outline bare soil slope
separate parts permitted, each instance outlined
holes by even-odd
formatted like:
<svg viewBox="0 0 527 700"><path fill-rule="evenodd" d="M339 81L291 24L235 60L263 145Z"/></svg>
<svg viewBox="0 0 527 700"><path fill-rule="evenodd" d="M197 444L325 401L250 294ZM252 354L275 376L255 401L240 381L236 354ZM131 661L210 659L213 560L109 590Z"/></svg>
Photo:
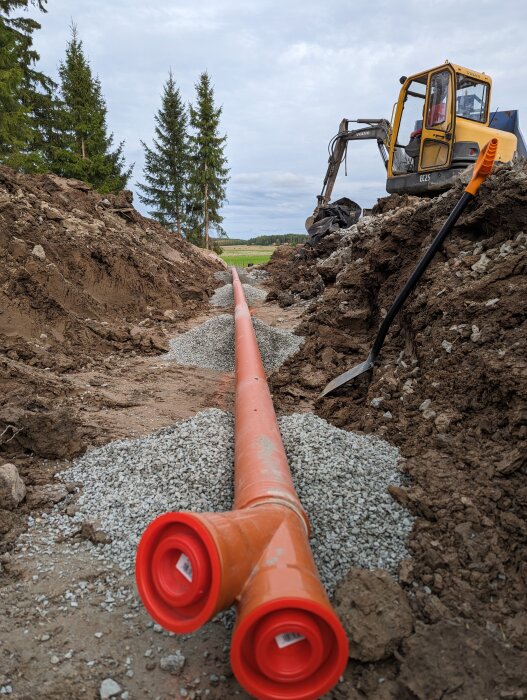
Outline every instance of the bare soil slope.
<svg viewBox="0 0 527 700"><path fill-rule="evenodd" d="M71 387L62 375L75 370L90 369L102 361L112 362L111 355L158 352L167 348L166 329L193 315L202 308L216 283L212 274L222 266L191 245L135 211L129 191L103 197L80 181L66 180L50 175L34 176L20 175L5 167L0 167L0 370L3 393L0 398L0 451L9 454L22 450L50 458L67 457L80 451L83 438L76 416L68 409Z"/></svg>

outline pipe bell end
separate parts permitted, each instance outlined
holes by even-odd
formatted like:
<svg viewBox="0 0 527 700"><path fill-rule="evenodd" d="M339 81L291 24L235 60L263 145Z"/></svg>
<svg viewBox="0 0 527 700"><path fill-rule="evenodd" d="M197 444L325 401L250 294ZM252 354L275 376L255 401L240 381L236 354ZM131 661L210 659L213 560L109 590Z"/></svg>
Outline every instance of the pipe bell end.
<svg viewBox="0 0 527 700"><path fill-rule="evenodd" d="M315 700L327 692L337 683L345 668L348 658L348 643L345 631L337 617L330 607L308 600L282 598L259 606L238 622L233 635L231 650L231 664L237 680L253 696L270 700Z"/></svg>
<svg viewBox="0 0 527 700"><path fill-rule="evenodd" d="M213 539L199 518L188 512L172 512L160 516L150 523L141 537L137 551L135 572L138 591L145 607L151 616L165 629L178 634L195 631L208 621L216 609L220 588L220 559Z"/></svg>

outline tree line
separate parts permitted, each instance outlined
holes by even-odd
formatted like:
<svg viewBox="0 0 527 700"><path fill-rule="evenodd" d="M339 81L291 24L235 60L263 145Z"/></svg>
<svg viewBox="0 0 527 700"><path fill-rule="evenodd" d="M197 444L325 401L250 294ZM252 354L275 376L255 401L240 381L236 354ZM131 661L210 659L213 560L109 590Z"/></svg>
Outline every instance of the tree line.
<svg viewBox="0 0 527 700"><path fill-rule="evenodd" d="M221 246L244 245L258 245L263 246L287 244L292 245L297 245L305 242L308 238L307 234L298 234L291 233L287 234L264 234L248 239L234 239L230 238L222 239Z"/></svg>
<svg viewBox="0 0 527 700"><path fill-rule="evenodd" d="M125 163L123 142L116 144L107 124L107 108L99 77L94 75L76 27L72 26L64 57L58 66L58 83L37 69L39 57L33 46L33 33L42 26L34 19L19 14L31 5L46 13L46 0L0 0L0 162L23 172L52 172L62 176L86 181L103 194L123 190L131 177L133 166ZM154 137L150 146L141 141L145 154L144 181L137 184L141 201L149 208L149 214L167 228L182 235L195 244L209 247L211 229L220 237L225 235L220 211L226 200L226 187L229 177L225 153L226 135L220 135L221 108L214 105L214 91L209 74L203 71L197 82L195 104L186 105L170 71L162 93L161 106L155 117Z"/></svg>

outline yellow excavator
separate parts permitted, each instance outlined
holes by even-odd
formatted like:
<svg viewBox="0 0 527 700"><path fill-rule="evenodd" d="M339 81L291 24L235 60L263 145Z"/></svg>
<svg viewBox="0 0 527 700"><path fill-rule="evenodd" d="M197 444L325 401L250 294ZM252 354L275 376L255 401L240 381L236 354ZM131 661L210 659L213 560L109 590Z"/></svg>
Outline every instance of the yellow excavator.
<svg viewBox="0 0 527 700"><path fill-rule="evenodd" d="M328 167L314 213L306 221L306 227L313 242L332 230L352 224L359 218L362 209L355 203L345 197L330 205L331 196L340 166L346 158L348 143L352 141L372 139L376 141L387 172L386 188L389 193L410 194L416 195L442 192L450 187L464 169L475 163L482 148L493 138L498 138L497 162L509 162L516 156L527 157L527 149L520 131L517 110L490 112L490 102L492 81L489 76L446 61L441 65L408 77L399 78L402 85L398 100L394 105L391 119L342 119L338 132L330 142ZM352 123L360 126L354 129L349 128Z"/></svg>

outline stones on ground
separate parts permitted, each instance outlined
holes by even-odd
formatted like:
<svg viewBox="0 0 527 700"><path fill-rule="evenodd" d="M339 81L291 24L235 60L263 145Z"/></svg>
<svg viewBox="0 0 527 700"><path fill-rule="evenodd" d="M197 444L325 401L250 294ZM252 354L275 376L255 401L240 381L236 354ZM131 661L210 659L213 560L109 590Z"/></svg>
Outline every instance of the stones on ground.
<svg viewBox="0 0 527 700"><path fill-rule="evenodd" d="M404 591L386 571L358 569L353 568L338 585L335 592L335 606L348 637L350 657L363 662L372 662L387 658L413 630L413 617Z"/></svg>
<svg viewBox="0 0 527 700"><path fill-rule="evenodd" d="M104 555L121 565L128 572L132 572L138 540L151 520L166 511L183 510L202 512L231 510L233 497L233 416L217 409L211 409L140 439L112 442L83 456L61 478L85 484L77 500L79 511L72 518L55 513L43 516L52 528L66 534L76 531L84 520L98 520L111 542L103 546ZM398 449L375 437L358 435L337 428L310 413L280 417L279 423L296 488L312 524L312 550L324 584L330 592L351 567L384 568L395 573L400 560L407 555L405 542L414 519L387 491L388 486L401 484Z"/></svg>
<svg viewBox="0 0 527 700"><path fill-rule="evenodd" d="M33 256L43 261L46 259L46 255L42 245L38 244L36 245L35 245L31 252Z"/></svg>
<svg viewBox="0 0 527 700"><path fill-rule="evenodd" d="M0 507L10 511L17 506L25 498L26 492L25 484L21 478L15 465L10 463L5 463L0 468Z"/></svg>
<svg viewBox="0 0 527 700"><path fill-rule="evenodd" d="M186 659L179 649L173 654L165 656L160 659L159 664L161 670L166 671L173 675L179 675L182 671L185 664Z"/></svg>
<svg viewBox="0 0 527 700"><path fill-rule="evenodd" d="M221 371L234 371L234 320L232 315L223 314L207 320L202 324L171 340L169 352L163 357L167 360L171 360L183 365L196 366ZM257 319L253 319L253 323L264 366L267 372L279 367L291 355L297 352L303 341L302 337L283 329L274 328Z"/></svg>
<svg viewBox="0 0 527 700"><path fill-rule="evenodd" d="M100 696L100 700L109 700L115 697L123 691L121 687L114 679L108 678L102 681L99 692Z"/></svg>
<svg viewBox="0 0 527 700"><path fill-rule="evenodd" d="M431 407L431 399L425 399L419 406L419 410L423 416L427 420L431 420L436 417L436 413Z"/></svg>
<svg viewBox="0 0 527 700"><path fill-rule="evenodd" d="M491 261L489 257L484 253L482 253L478 261L471 266L471 268L474 272L482 274L486 272L487 268Z"/></svg>
<svg viewBox="0 0 527 700"><path fill-rule="evenodd" d="M211 305L218 307L225 307L232 306L234 303L233 289L232 282L216 289L210 300ZM267 292L261 289L248 284L242 284L248 306L256 302L265 300L267 296Z"/></svg>

